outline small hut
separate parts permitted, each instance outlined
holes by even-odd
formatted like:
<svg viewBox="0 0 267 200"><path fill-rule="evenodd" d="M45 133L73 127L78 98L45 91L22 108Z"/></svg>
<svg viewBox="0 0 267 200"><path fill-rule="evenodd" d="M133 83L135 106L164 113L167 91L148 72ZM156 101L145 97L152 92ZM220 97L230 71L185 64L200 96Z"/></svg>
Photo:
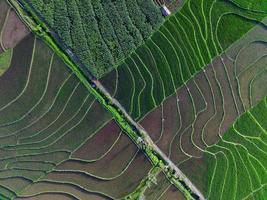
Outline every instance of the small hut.
<svg viewBox="0 0 267 200"><path fill-rule="evenodd" d="M162 4L164 5L161 5L161 8L160 8L163 16L167 17L168 16L172 13L171 12L166 6L167 5Z"/></svg>

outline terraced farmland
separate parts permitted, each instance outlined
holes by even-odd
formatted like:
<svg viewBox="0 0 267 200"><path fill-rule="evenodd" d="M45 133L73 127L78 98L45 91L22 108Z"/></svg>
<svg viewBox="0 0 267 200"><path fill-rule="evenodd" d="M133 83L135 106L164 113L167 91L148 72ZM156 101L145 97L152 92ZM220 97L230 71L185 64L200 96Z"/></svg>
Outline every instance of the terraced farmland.
<svg viewBox="0 0 267 200"><path fill-rule="evenodd" d="M15 47L17 43L23 39L29 32L29 31L26 27L21 21L15 13L13 9L11 9L7 2L3 0L1 0L0 3L0 76L7 70L10 65L12 55L13 51L13 47Z"/></svg>
<svg viewBox="0 0 267 200"><path fill-rule="evenodd" d="M91 71L95 76L100 77L112 70L123 59L131 52L135 50L143 41L147 39L150 35L163 21L160 11L153 2L152 0L139 0L135 1L129 0L116 1L108 0L77 0L62 1L48 0L33 0L29 1L38 12L59 35L70 49L71 48L80 59Z"/></svg>
<svg viewBox="0 0 267 200"><path fill-rule="evenodd" d="M22 7L17 8L12 0L20 16L45 43L28 31L14 12L4 0L0 0L0 43L0 157L0 199L80 199L105 200L114 199L137 200L226 199L245 199L264 200L267 195L266 145L267 125L267 58L267 11L264 2L216 0L188 0L180 10L172 15L157 29L162 19L156 6L152 5L152 1L111 1L82 1L77 0L65 1L49 1L34 0L30 2L54 29L46 28L35 14L36 10L26 6L25 1ZM119 67L109 73L99 81L84 73L73 52L58 48L58 39L66 42L82 60L93 73L100 75L121 63ZM55 38L54 30L58 31L61 38ZM113 98L107 93L106 89L112 94Z"/></svg>
<svg viewBox="0 0 267 200"><path fill-rule="evenodd" d="M205 193L208 199L265 199L267 194L266 181L266 144L267 126L266 122L267 110L267 104L265 97L260 103L240 117L225 133L219 142L208 147L201 158L192 158L180 165L188 174L202 189ZM189 169L188 166L196 166ZM193 174L198 174L198 176L194 176ZM205 173L205 177L201 175Z"/></svg>
<svg viewBox="0 0 267 200"><path fill-rule="evenodd" d="M254 12L249 10L245 10L228 1L219 0L221 1L206 0L201 4L194 0L191 0L186 2L182 9L167 19L157 32L152 35L145 44L140 47L126 59L123 64L108 75L101 79L103 85L107 87L112 95L114 92L114 97L119 100L126 110L136 119L142 118L145 114L161 104L164 99L175 93L176 89L180 87L196 74L215 57L221 54L227 48L267 15L263 12Z"/></svg>
<svg viewBox="0 0 267 200"><path fill-rule="evenodd" d="M257 26L243 38L234 44L223 54L215 59L192 79L189 80L186 84L176 91L176 93L168 98L158 107L144 117L140 122L143 127L150 133L152 138L165 153L177 164L191 157L197 157L201 156L203 151L206 147L215 143L219 140L221 136L235 120L239 116L246 110L255 105L264 97L267 95L266 76L266 48L267 32L263 27Z"/></svg>
<svg viewBox="0 0 267 200"><path fill-rule="evenodd" d="M185 7L168 21L159 29L162 37L154 40L155 35L160 33L155 33L150 40L127 59L122 66L102 79L103 83L109 90L140 123L149 133L155 143L175 163L193 180L200 180L203 176L208 179L205 175L201 176L192 166L198 166L198 162L193 163L189 160L200 159L206 156L206 149L220 141L223 135L239 116L258 102L267 95L266 78L266 33L264 11L262 17L262 22L256 25L256 21L250 21L251 17L256 17L248 10L244 10L234 4L228 4L224 1L219 1L213 5L213 9L221 12L231 8L234 14L227 14L220 18L213 35L214 41L208 42L211 37L207 35L202 37L206 44L206 50L201 53L198 62L205 59L204 52L209 53L214 48L216 53L209 57L212 61L208 66L202 65L190 74L190 68L187 79L183 76L186 66L199 66L195 64L179 64L184 71L166 72L169 66L176 66L172 69L178 70L176 65L183 60L187 62L197 62L196 56L202 38L189 39L189 33L182 35L187 38L187 43L179 39L182 34L170 37L175 32L183 27L179 20ZM202 182L197 185L204 194L208 196L204 188L208 188L207 181L203 178ZM211 189L214 193L210 199L217 199L217 187L222 186L223 182L219 182ZM241 30L235 27L229 28L233 21L244 24ZM172 31L168 30L167 24L171 24L175 20L176 26L172 25ZM181 49L183 42L186 49L177 53L177 48ZM168 95L163 95L165 87L169 90ZM173 77L180 77L181 82L175 81ZM222 5L228 5L228 9L222 10ZM188 53L186 58L185 53L194 49L193 53ZM254 27L248 34L244 33ZM189 31L187 26L183 31ZM164 39L164 45L159 46ZM260 197L255 199L263 199L264 195ZM237 199L244 198L237 195ZM224 196L222 199L231 199ZM228 30L222 32L223 28ZM165 69L160 72L160 68ZM198 21L202 20L198 17ZM202 67L202 71L198 72Z"/></svg>
<svg viewBox="0 0 267 200"><path fill-rule="evenodd" d="M102 107L88 91L74 74L69 71L64 63L41 41L31 33L14 47L9 68L0 78L0 136L1 150L0 157L1 161L0 168L0 189L1 199L55 199L114 199L121 198L133 192L141 180L145 177L152 166L148 160L112 119L111 115Z"/></svg>

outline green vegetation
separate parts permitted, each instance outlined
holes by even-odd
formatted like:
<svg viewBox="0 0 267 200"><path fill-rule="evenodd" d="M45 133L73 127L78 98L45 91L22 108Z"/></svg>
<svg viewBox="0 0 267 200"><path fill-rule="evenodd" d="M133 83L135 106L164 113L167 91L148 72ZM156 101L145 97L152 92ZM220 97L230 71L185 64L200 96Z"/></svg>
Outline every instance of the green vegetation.
<svg viewBox="0 0 267 200"><path fill-rule="evenodd" d="M243 8L251 10L267 12L267 6L266 1L262 0L257 0L253 1L249 0L229 0L231 1L239 6L241 6Z"/></svg>
<svg viewBox="0 0 267 200"><path fill-rule="evenodd" d="M8 49L8 50L0 54L0 76L9 68L11 61L13 49Z"/></svg>
<svg viewBox="0 0 267 200"><path fill-rule="evenodd" d="M67 1L61 0L33 0L29 1L38 12L59 35L63 40L74 52L95 76L100 77L113 69L124 58L150 36L153 31L160 25L163 19L159 10L152 0L141 0L137 1L125 0L119 1L105 0L94 0L90 1L86 0L71 0Z"/></svg>
<svg viewBox="0 0 267 200"><path fill-rule="evenodd" d="M0 133L1 147L6 153L1 154L0 187L1 199L12 199L17 196L39 196L50 199L55 197L51 193L60 193L58 199L70 194L82 199L107 198L120 198L132 192L151 168L150 162L143 154L139 153L134 143L126 136L116 139L113 146L100 153L100 157L96 159L86 159L87 153L74 156L77 151L92 140L96 143L102 143L102 139L95 139L95 137L112 117L96 100L73 73L67 69L66 64L41 41L31 34L15 47L11 55L12 61L9 72L0 81L0 91L1 95L0 108ZM29 18L25 17L39 36L43 35L40 26L35 27ZM124 156L131 159L113 158L116 154L124 150ZM81 175L87 180L82 182L77 177ZM98 153L97 149L89 150L93 155ZM104 171L98 170L106 167L108 162L109 168ZM108 169L113 175L105 173ZM88 168L83 168L85 162ZM85 182L89 182L90 184L83 185ZM59 177L64 174L63 179ZM113 163L109 162L112 158Z"/></svg>
<svg viewBox="0 0 267 200"><path fill-rule="evenodd" d="M0 94L7 94L0 103L0 139L3 152L0 175L0 193L6 198L12 198L16 196L35 196L58 192L82 199L93 198L116 199L126 197L135 199L144 197L145 189L153 183L158 170L164 170L166 177L189 199L194 197L193 193L185 182L161 153L163 152L188 175L206 197L212 199L241 199L248 198L261 199L265 197L266 191L267 142L266 121L267 112L266 93L266 31L262 20L266 17L266 13L243 8L227 1L203 0L201 4L189 0L181 11L169 17L166 21L144 44L129 55L115 71L116 85L108 88L115 92L114 96L135 119L148 118L144 128L151 130L159 129L155 142L161 151L157 150L147 138L146 133L139 129L109 95L98 86L98 82L85 76L85 72L58 46L49 29L26 4L27 16L21 8L17 8L24 19L36 34L50 46L54 52L34 37L28 37L20 47L32 46L26 67L28 73L22 73L26 81L23 89L14 84L14 97L10 82L17 72L16 64L8 79L0 79ZM140 8L141 1L124 1L120 4L107 0L104 5L102 1L86 2L88 7L97 12L93 15L82 14L99 25L92 33L100 34L103 47L110 52L110 59L117 63L126 56L124 52L136 47L137 41L146 37L134 22L130 14L115 12L117 6L125 10L126 5L139 6L143 21L158 21L153 12L145 12L153 7L147 2ZM67 23L65 28L70 30L66 35L69 45L80 47L79 55L89 62L96 62L94 53L87 50L91 44L98 50L95 40L91 43L85 39L88 33L84 31L84 19L80 11L84 7L76 0L65 1L62 11L69 20L58 19L63 23ZM174 199L179 194L168 186L158 199ZM22 56L13 60L27 60L23 53L16 50L13 56ZM107 142L107 130L119 137ZM148 113L157 106L158 118ZM9 183L14 178L19 179L23 184ZM130 21L132 21L131 27L121 25ZM152 30L156 27L148 23L146 27ZM71 71L64 69L65 65L60 58L67 64ZM128 29L137 35L125 34ZM260 104L246 112L261 100ZM122 136L122 130L130 137ZM110 84L104 77L103 82ZM97 144L106 148L97 148ZM49 0L43 2L50 4ZM139 148L134 145L133 140Z"/></svg>
<svg viewBox="0 0 267 200"><path fill-rule="evenodd" d="M137 199L142 196L144 195L145 191L149 189L152 185L157 184L157 177L161 170L159 167L155 167L151 169L146 177L141 181L139 185L134 192L130 194L123 198L123 200L130 200Z"/></svg>
<svg viewBox="0 0 267 200"><path fill-rule="evenodd" d="M218 197L219 193L222 199L243 199L253 195L254 191L260 190L256 199L264 199L267 191L263 186L267 183L267 172L265 166L267 166L266 157L266 140L267 130L262 127L266 127L266 121L258 121L256 118L258 113L255 113L261 108L259 115L267 114L267 102L265 97L257 106L241 116L233 126L225 133L220 142L206 149L206 154L210 154L214 157L213 162L217 160L216 164L210 162L207 171L213 177L208 183L209 192L207 196L212 199ZM224 155L220 158L219 154ZM212 166L216 165L215 170ZM225 162L222 161L224 156Z"/></svg>
<svg viewBox="0 0 267 200"><path fill-rule="evenodd" d="M140 181L144 178L151 168L150 162L142 153L138 153L138 147L126 136L120 137L113 142L111 147L99 152L101 148L93 148L86 144L92 142L102 144L102 138L95 138L111 119L111 114L101 106L72 72L68 70L65 64L40 40L31 35L14 48L11 60L20 61L18 66L15 62L11 62L10 71L0 82L1 86L10 84L15 91L9 91L7 87L1 87L0 93L5 95L0 102L0 134L1 148L6 152L1 155L0 186L1 199L9 199L26 196L47 195L50 199L55 197L49 197L50 192L61 192L61 198L68 194L83 199L90 198L110 198L115 199L120 198L134 191ZM91 154L101 154L97 159L86 158L88 149L90 149ZM20 88L17 84L21 78L27 80ZM87 145L86 151L82 150L83 153L77 153L83 146ZM124 151L124 157L116 157L117 153ZM27 73L20 73L24 68ZM107 167L108 162L108 167L104 171L99 169ZM82 175L85 179L76 178Z"/></svg>
<svg viewBox="0 0 267 200"><path fill-rule="evenodd" d="M141 46L125 60L123 64L116 69L118 72L114 79L118 79L116 87L116 93L114 97L119 100L131 115L134 119L140 119L155 107L160 105L165 98L175 93L176 89L180 87L199 72L206 65L210 63L213 58L219 55L233 43L238 40L254 26L259 23L267 16L267 13L245 10L226 1L203 0L202 4L194 0L189 0L184 5L180 11L170 16L156 32ZM128 81L133 82L126 85L120 76L133 77ZM104 76L101 80L103 84L109 85Z"/></svg>
<svg viewBox="0 0 267 200"><path fill-rule="evenodd" d="M250 32L242 36L242 38L235 42L228 48L224 54L213 59L211 63L195 76L189 80L171 96L167 98L161 105L140 120L142 125L146 130L150 130L151 136L155 135L155 127L162 130L154 140L158 147L162 149L164 153L170 156L172 162L177 163L179 167L206 196L210 192L213 200L219 196L224 185L231 185L232 179L222 179L222 177L234 177L236 173L233 169L229 170L227 176L225 165L234 166L234 162L242 163L241 159L235 160L231 157L226 158L222 152L228 152L227 148L214 146L220 141L222 136L226 131L236 121L235 125L240 131L251 137L257 137L261 131L257 125L253 121L251 115L247 114L242 115L237 121L235 120L243 113L260 102L267 95L266 88L266 72L267 67L266 50L267 33L265 27L261 25L256 25ZM265 127L266 112L261 112L263 105L253 108L254 117ZM212 190L208 187L208 183L212 178L213 173L207 174L216 164L216 160L218 168L216 169L217 177L214 181ZM255 145L262 148L262 152L267 152L263 143L254 141ZM227 188L228 193L224 195L231 195L235 188ZM246 181L241 180L236 183L242 185ZM210 146L214 147L210 150L213 154L207 152ZM247 174L238 174L239 177L243 177ZM233 199L232 195L224 199ZM258 87L254 86L256 81ZM216 153L216 157L212 156ZM260 155L265 159L264 155Z"/></svg>

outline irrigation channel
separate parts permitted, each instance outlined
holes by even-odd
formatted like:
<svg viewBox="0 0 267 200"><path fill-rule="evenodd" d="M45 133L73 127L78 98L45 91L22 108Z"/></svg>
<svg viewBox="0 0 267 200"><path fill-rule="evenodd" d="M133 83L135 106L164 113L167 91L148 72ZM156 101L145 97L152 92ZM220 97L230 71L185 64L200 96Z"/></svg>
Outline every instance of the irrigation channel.
<svg viewBox="0 0 267 200"><path fill-rule="evenodd" d="M60 38L48 25L42 17L34 9L29 3L23 0L7 0L16 11L19 16L26 25L38 36L57 53L57 54L77 76L85 86L106 109L110 111L114 118L122 129L148 157L151 161L153 165L161 168L170 182L174 184L179 190L181 190L188 199L199 199L204 200L205 198L199 190L168 157L164 154L152 140L149 135L144 129L143 127L133 120L117 100L113 98L103 86L79 60L75 54L66 46Z"/></svg>

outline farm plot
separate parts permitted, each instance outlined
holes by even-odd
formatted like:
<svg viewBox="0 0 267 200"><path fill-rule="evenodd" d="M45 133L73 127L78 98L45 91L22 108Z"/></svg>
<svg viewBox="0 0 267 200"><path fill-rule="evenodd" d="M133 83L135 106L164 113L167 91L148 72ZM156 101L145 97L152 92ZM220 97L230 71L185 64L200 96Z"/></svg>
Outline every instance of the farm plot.
<svg viewBox="0 0 267 200"><path fill-rule="evenodd" d="M0 144L1 148L0 155L0 189L1 199L8 199L18 197L22 199L46 199L52 196L64 199L115 199L124 197L136 189L139 183L152 167L149 161L130 139L123 133L115 122L111 119L111 115L101 106L82 84L76 76L69 71L64 63L42 42L30 34L14 47L9 68L0 78Z"/></svg>
<svg viewBox="0 0 267 200"><path fill-rule="evenodd" d="M150 111L161 104L163 100L175 93L176 89L179 88L198 72L206 65L210 63L213 58L219 55L234 42L240 38L267 15L263 12L254 12L250 10L245 10L228 1L223 1L204 0L200 3L194 0L189 0L184 5L180 11L169 17L159 29L140 47L127 58L121 66L114 70L111 75L101 78L102 83L113 93L115 98L119 100L132 117L139 120ZM113 75L114 80L110 86L110 81Z"/></svg>
<svg viewBox="0 0 267 200"><path fill-rule="evenodd" d="M217 143L208 147L201 158L192 158L180 165L180 166L192 180L194 182L200 187L205 195L210 199L265 199L267 193L266 182L267 172L266 165L267 167L266 154L267 150L266 146L267 142L267 126L266 122L267 108L266 96L260 103L253 108L242 115L225 133Z"/></svg>
<svg viewBox="0 0 267 200"><path fill-rule="evenodd" d="M153 2L153 0L139 0L135 1L129 0L116 1L108 0L94 0L90 1L80 0L59 1L55 0L31 0L30 2L36 10L59 35L63 41L67 44L95 76L100 77L112 70L115 66L119 64L121 60L128 56L129 53L133 51L150 36L153 31L162 23L163 19L160 11Z"/></svg>
<svg viewBox="0 0 267 200"><path fill-rule="evenodd" d="M0 15L0 37L1 35L0 40L0 52L1 54L4 50L4 48L2 42L2 32L3 28L5 25L6 19L8 14L10 10L10 8L6 1L5 0L1 0L0 3L0 12L1 10Z"/></svg>
<svg viewBox="0 0 267 200"><path fill-rule="evenodd" d="M192 157L201 157L206 148L218 142L223 134L233 123L237 117L256 104L267 95L266 76L267 65L266 54L266 49L267 33L265 28L259 25L252 30L240 40L235 43L224 53L217 57L207 66L193 78L189 80L186 84L176 91L176 94L169 97L159 106L140 120L140 124L150 133L153 140L161 149L167 155L177 164L181 163Z"/></svg>
<svg viewBox="0 0 267 200"><path fill-rule="evenodd" d="M137 148L125 134L121 133L114 121L109 121L102 129L71 153L70 158L62 161L39 180L34 183L27 189L20 193L20 197L29 197L36 196L40 194L47 194L60 192L68 194L79 199L87 199L92 197L92 199L116 199L121 198L132 192L137 187L139 183L152 167L148 160ZM104 137L99 134L104 134L105 141L109 141L102 146L105 148L93 148L90 144L99 144L103 143L102 138Z"/></svg>
<svg viewBox="0 0 267 200"><path fill-rule="evenodd" d="M13 49L16 45L19 42L25 37L27 36L29 32L25 25L23 24L15 13L10 7L7 3L6 1L2 0L0 2L0 54L0 76L9 68L11 60Z"/></svg>

